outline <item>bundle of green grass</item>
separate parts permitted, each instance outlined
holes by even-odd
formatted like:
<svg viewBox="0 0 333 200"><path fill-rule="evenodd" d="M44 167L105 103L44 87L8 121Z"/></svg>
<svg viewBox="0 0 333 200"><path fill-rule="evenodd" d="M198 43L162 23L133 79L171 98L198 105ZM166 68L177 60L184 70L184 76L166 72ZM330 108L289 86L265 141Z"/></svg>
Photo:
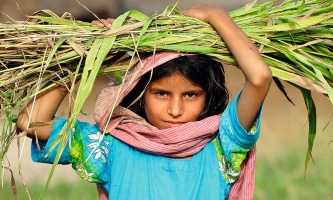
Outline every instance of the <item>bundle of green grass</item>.
<svg viewBox="0 0 333 200"><path fill-rule="evenodd" d="M90 23L74 20L69 14L59 17L50 11L45 10L28 17L26 22L14 21L0 24L0 86L1 120L2 130L0 148L0 157L2 161L10 144L15 138L15 124L18 112L38 94L59 84L72 83L68 88L71 93L72 104L68 124L72 126L90 92L97 76L103 74L112 74L121 82L122 76L139 58L141 53L160 51L176 51L186 53L196 53L208 55L222 62L237 66L237 63L217 33L210 25L196 19L183 16L177 7L170 6L161 14L149 17L135 10L130 11L118 17L110 30L98 28ZM309 113L309 148L307 153L306 166L309 160L316 131L316 115L314 103L311 96L311 90L324 94L333 103L333 40L333 0L313 0L293 1L287 0L282 2L274 1L259 4L255 2L239 9L229 12L231 17L256 45L273 73L276 83L280 84L279 79L284 80L302 91ZM74 83L81 81L77 90L74 94ZM68 136L63 135L62 144L67 140ZM37 123L31 123L30 127L42 125Z"/></svg>

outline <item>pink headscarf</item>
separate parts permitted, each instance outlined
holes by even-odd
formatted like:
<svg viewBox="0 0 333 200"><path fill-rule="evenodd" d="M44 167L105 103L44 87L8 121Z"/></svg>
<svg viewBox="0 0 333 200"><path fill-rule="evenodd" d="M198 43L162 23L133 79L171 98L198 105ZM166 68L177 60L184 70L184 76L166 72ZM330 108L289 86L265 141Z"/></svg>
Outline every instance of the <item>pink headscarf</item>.
<svg viewBox="0 0 333 200"><path fill-rule="evenodd" d="M141 63L137 64L130 72L123 84L117 85L112 82L103 87L98 94L94 109L94 117L100 129L101 130L136 148L146 152L171 157L185 157L194 155L202 149L212 138L216 133L218 129L220 115L211 116L199 121L191 122L172 128L160 130L153 126L144 119L130 110L119 105L125 96L133 89L140 79L142 75L150 71L155 67L160 65L168 61L181 56L180 54L171 52L159 53L149 57ZM111 116L109 121L110 114Z"/></svg>
<svg viewBox="0 0 333 200"><path fill-rule="evenodd" d="M144 74L152 70L156 67L171 60L183 55L173 52L164 52L162 53L157 53L138 63L130 70L123 83L117 85L113 82L108 83L98 92L94 110L94 117L98 125L100 130L115 137L132 146L143 151L169 157L185 157L193 155L200 151L212 138L216 133L218 129L220 115L216 115L208 117L200 121L186 123L180 126L174 128L159 130L147 122L142 118L130 110L119 105L124 98L135 86ZM229 196L231 197L235 193L237 197L240 191L246 190L246 194L252 191L253 197L254 183L254 170L248 178L253 181L249 185L244 187L244 172L242 177L242 173L232 188ZM100 195L100 199L107 199L107 194L102 187L98 185L98 190ZM254 168L255 149L250 151L254 154L249 160L251 160L250 165L247 169ZM232 189L239 185L237 191ZM249 153L250 157L253 154ZM245 173L245 178L247 177Z"/></svg>

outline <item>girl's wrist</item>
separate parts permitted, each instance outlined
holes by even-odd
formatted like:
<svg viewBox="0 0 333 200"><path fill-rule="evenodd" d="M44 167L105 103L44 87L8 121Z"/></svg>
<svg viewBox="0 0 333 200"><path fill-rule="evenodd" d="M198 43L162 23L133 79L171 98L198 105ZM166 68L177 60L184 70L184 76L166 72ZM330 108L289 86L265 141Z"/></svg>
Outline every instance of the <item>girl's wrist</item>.
<svg viewBox="0 0 333 200"><path fill-rule="evenodd" d="M208 23L212 25L213 26L214 26L218 23L223 23L223 21L228 20L232 20L229 15L224 9L220 8L217 8L215 9L209 13Z"/></svg>
<svg viewBox="0 0 333 200"><path fill-rule="evenodd" d="M68 88L66 86L62 86L58 88L58 90L61 94L63 98L64 97L68 94Z"/></svg>

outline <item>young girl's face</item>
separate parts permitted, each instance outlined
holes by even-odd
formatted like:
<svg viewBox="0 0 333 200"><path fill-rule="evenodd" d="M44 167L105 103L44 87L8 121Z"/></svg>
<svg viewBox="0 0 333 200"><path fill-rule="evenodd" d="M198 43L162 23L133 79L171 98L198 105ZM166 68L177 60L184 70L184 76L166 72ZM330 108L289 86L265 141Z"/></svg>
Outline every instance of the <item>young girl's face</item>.
<svg viewBox="0 0 333 200"><path fill-rule="evenodd" d="M150 123L159 129L164 129L173 127L178 126L182 124L187 122L196 121L202 112L204 108L205 104L206 92L199 86L178 72L176 72L171 75L157 80L150 83L147 87L144 94L144 107L147 118Z"/></svg>

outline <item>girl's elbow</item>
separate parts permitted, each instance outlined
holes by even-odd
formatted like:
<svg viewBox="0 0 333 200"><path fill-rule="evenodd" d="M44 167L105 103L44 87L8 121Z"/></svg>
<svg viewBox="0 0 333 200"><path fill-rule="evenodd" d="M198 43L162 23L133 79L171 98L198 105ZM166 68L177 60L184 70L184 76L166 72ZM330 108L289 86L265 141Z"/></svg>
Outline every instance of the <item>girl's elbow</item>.
<svg viewBox="0 0 333 200"><path fill-rule="evenodd" d="M18 120L16 124L16 129L18 133L21 133L25 131L27 136L31 138L32 138L34 130L31 128L29 128L29 122L28 117L24 114L21 113L18 117Z"/></svg>
<svg viewBox="0 0 333 200"><path fill-rule="evenodd" d="M20 132L22 132L28 129L28 120L25 113L20 113L18 117L18 119L16 125L16 129Z"/></svg>
<svg viewBox="0 0 333 200"><path fill-rule="evenodd" d="M270 84L272 81L273 75L271 70L269 69L271 68L266 68L268 69L264 71L266 72L263 72L261 76L262 80L262 82L267 83L265 84Z"/></svg>
<svg viewBox="0 0 333 200"><path fill-rule="evenodd" d="M47 141L50 135L50 125L48 126L43 126L34 128L30 128L29 125L29 119L26 113L22 113L18 116L18 120L16 124L16 129L18 133L22 133L22 132L26 131L26 133L27 137L32 138L38 138L38 140L45 142Z"/></svg>
<svg viewBox="0 0 333 200"><path fill-rule="evenodd" d="M271 70L268 68L267 70L263 70L259 73L257 75L251 82L252 84L253 85L257 87L266 87L271 85L272 80L273 76Z"/></svg>

